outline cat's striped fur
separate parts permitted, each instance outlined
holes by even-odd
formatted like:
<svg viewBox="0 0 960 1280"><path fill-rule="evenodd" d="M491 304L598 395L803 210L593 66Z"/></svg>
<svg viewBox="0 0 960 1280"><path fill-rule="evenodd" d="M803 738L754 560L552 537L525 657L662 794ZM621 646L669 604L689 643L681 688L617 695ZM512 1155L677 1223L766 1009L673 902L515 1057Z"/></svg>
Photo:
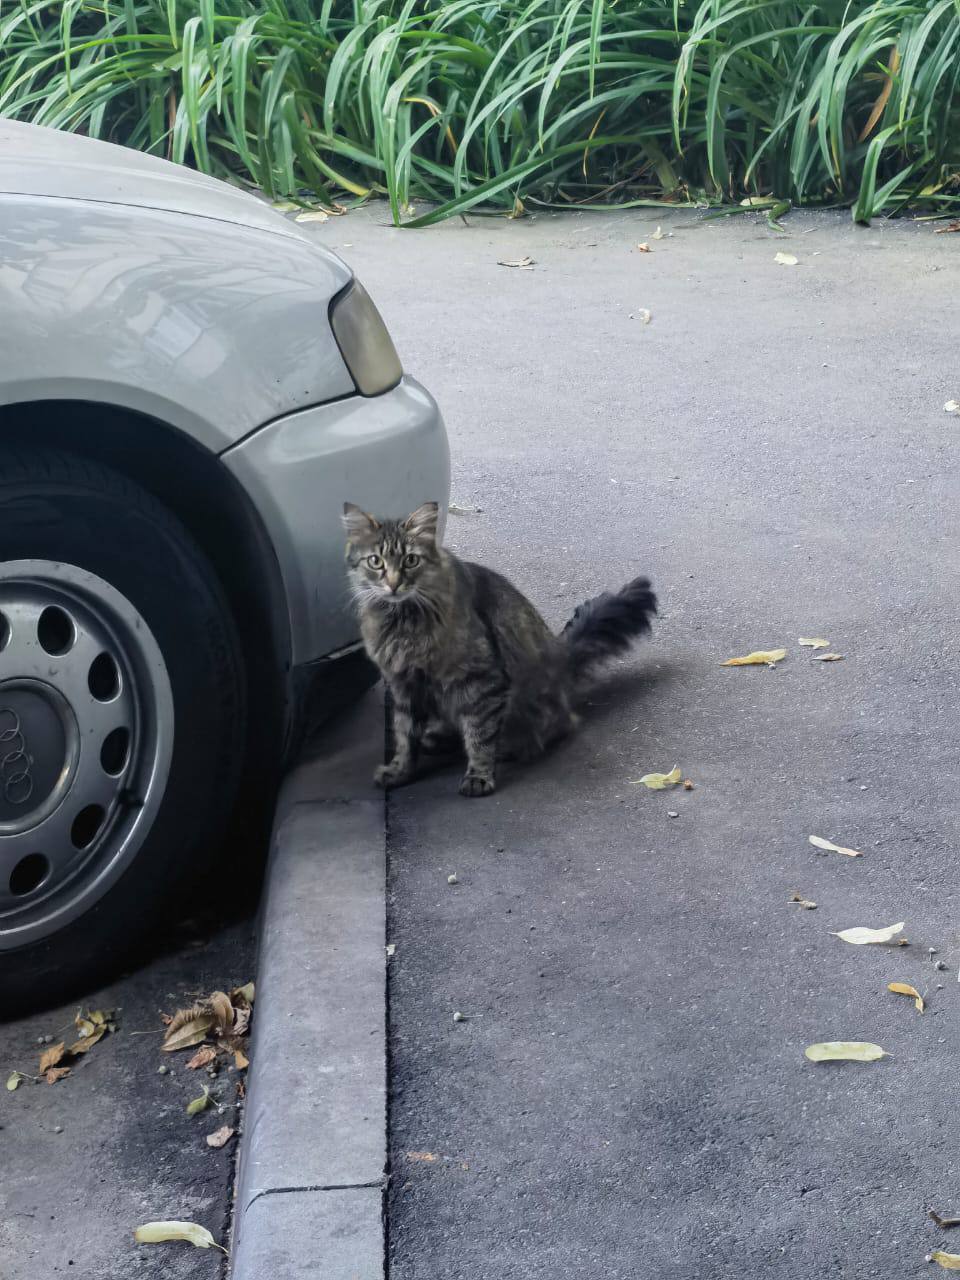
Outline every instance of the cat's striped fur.
<svg viewBox="0 0 960 1280"><path fill-rule="evenodd" d="M575 726L574 702L585 678L606 659L626 650L635 637L649 630L657 601L646 578L637 578L619 592L604 594L579 606L559 637L551 632L535 608L500 573L458 558L440 546L437 537L438 504L428 502L403 520L379 519L348 503L344 507L348 567L360 614L361 630L367 653L380 669L393 697L394 758L378 769L374 780L383 787L399 786L413 777L419 752L460 740L467 756L467 768L460 785L461 795L488 795L494 790L497 758L533 758Z"/></svg>

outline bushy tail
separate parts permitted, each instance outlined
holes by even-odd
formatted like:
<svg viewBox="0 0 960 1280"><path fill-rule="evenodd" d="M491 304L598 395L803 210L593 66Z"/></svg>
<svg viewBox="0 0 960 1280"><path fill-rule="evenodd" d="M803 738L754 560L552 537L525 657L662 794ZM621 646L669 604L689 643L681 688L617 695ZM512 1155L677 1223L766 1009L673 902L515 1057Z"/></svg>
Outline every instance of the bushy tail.
<svg viewBox="0 0 960 1280"><path fill-rule="evenodd" d="M648 578L637 578L615 593L604 593L578 606L561 633L568 646L573 674L577 677L585 676L597 665L627 650L635 638L651 630L651 618L657 611L657 601Z"/></svg>

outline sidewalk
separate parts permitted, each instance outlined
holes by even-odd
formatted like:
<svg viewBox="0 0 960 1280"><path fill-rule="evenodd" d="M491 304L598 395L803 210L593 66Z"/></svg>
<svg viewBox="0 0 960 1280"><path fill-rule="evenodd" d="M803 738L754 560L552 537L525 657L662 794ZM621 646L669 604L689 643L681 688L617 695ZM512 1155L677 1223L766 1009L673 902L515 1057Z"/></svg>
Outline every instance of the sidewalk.
<svg viewBox="0 0 960 1280"><path fill-rule="evenodd" d="M508 772L491 800L461 800L451 771L391 795L388 805L391 1099L390 1280L738 1280L930 1276L929 1249L960 1249L924 1215L960 1211L954 1083L960 1040L956 863L960 826L953 773L960 748L957 619L958 420L941 409L960 392L950 301L960 285L956 238L913 223L854 229L845 216L790 215L788 238L737 217L702 227L638 213L445 226L422 235L383 229L374 211L324 224L317 236L344 249L383 311L406 364L438 394L451 431L455 504L483 512L450 517L448 542L508 573L558 625L583 597L647 571L663 597L656 633L597 700L578 737L537 767ZM894 1056L877 1063L816 1066L803 1058L806 1045L824 1039L874 1040ZM830 932L903 920L910 947L851 947ZM629 781L679 762L694 791L651 793ZM721 669L723 658L783 644L790 652L779 668ZM814 663L798 636L827 637L843 662ZM810 833L863 850L860 860L815 851ZM909 981L929 998L924 1015L885 987ZM531 272L496 265L526 253L537 261ZM789 901L794 889L819 905L808 911ZM775 265L778 249L795 254L798 267Z"/></svg>

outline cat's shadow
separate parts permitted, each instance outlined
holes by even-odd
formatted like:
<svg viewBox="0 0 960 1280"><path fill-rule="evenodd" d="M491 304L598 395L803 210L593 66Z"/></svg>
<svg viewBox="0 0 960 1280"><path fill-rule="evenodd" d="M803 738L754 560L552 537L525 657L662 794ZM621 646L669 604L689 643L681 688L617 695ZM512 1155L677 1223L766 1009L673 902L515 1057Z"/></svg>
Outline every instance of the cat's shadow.
<svg viewBox="0 0 960 1280"><path fill-rule="evenodd" d="M608 672L597 680L577 706L580 723L576 731L551 746L543 755L532 761L504 760L497 765L497 793L507 789L519 778L550 770L579 750L584 739L615 718L632 719L641 713L648 698L669 688L681 675L681 667L662 658L656 665L635 665ZM421 754L412 787L422 780L449 775L452 779L463 767L465 758L461 749L432 754Z"/></svg>

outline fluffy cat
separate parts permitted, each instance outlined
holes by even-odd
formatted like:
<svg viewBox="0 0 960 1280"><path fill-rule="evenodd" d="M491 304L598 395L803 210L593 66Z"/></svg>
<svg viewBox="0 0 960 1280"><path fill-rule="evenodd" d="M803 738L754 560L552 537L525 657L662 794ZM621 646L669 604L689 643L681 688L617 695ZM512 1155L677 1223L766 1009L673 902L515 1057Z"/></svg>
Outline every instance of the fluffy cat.
<svg viewBox="0 0 960 1280"><path fill-rule="evenodd" d="M638 577L617 593L605 593L579 606L559 636L553 634L532 604L498 572L458 558L438 544L438 505L431 501L401 520L376 518L350 503L344 505L343 523L348 537L346 557L366 651L379 668L391 692L393 705L394 756L376 771L374 781L383 788L401 785L414 776L419 750L435 750L462 742L468 762L459 790L463 796L483 796L494 792L497 758L532 759L575 727L574 702L588 674L606 659L626 651L633 639L648 630L657 605L648 579Z"/></svg>

